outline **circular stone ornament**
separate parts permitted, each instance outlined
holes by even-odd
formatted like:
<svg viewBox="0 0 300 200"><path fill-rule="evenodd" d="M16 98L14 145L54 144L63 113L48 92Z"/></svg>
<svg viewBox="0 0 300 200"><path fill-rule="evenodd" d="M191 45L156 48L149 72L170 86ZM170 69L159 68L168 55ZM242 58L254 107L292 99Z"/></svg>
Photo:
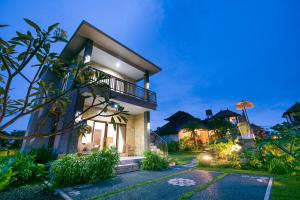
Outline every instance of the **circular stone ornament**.
<svg viewBox="0 0 300 200"><path fill-rule="evenodd" d="M194 180L181 178L176 178L168 180L168 183L172 185L181 186L179 187L186 186L191 186L196 185L196 182Z"/></svg>

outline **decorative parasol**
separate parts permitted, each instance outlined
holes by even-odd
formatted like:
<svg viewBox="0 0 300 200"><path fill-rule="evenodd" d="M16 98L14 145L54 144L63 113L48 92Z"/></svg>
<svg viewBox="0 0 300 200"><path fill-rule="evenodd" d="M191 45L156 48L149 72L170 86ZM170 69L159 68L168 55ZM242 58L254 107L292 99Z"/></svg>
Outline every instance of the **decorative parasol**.
<svg viewBox="0 0 300 200"><path fill-rule="evenodd" d="M242 100L242 101L237 103L236 105L236 109L238 110L242 110L247 122L249 123L249 127L250 125L250 124L246 109L250 109L254 107L254 104L251 102Z"/></svg>
<svg viewBox="0 0 300 200"><path fill-rule="evenodd" d="M238 102L236 105L236 109L239 110L243 110L247 109L252 108L254 107L253 103L248 101L240 101L242 102Z"/></svg>

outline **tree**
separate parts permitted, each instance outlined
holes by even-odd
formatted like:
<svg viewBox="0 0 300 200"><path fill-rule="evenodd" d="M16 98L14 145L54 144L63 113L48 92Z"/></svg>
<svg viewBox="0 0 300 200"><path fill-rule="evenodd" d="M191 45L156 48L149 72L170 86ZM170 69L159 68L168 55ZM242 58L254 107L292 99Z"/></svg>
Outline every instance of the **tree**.
<svg viewBox="0 0 300 200"><path fill-rule="evenodd" d="M270 128L273 130L273 134L280 135L285 138L288 139L289 147L289 149L288 149L283 145L274 141L272 143L285 152L291 155L292 155L296 152L293 151L297 148L293 148L295 147L295 145L299 147L300 145L300 129L295 125L290 123L284 122L283 123L274 125L274 126Z"/></svg>
<svg viewBox="0 0 300 200"><path fill-rule="evenodd" d="M106 75L98 71L92 70L90 63L86 63L81 60L64 61L57 53L51 51L52 45L61 42L66 42L66 32L60 28L58 23L53 24L45 30L29 19L24 19L31 29L24 33L16 31L16 36L7 41L0 37L0 138L7 139L30 139L38 137L48 137L64 133L65 131L75 129L82 133L89 129L85 122L97 116L107 117L111 117L111 122L115 125L116 119L120 121L126 121L124 108L110 101L111 97L110 88L100 80L107 79ZM53 130L52 132L42 132L41 128L46 122L49 116L58 119L62 117L66 114L66 108L70 105L70 100L75 93L86 98L91 98L91 105L76 114L71 121L62 128ZM11 126L17 121L28 115L32 114L42 109L47 110L42 116L38 126L33 132L27 136L13 136L5 134L5 130ZM24 90L24 97L20 98L13 97L13 87L17 79L21 79ZM42 78L47 75L55 76L64 83L58 86ZM84 119L83 114L89 111L96 106L101 108L97 114ZM101 92L102 101L97 97L96 90ZM89 94L84 96L83 89L87 90ZM107 115L109 107L114 111ZM0 28L5 28L7 25L0 25Z"/></svg>
<svg viewBox="0 0 300 200"><path fill-rule="evenodd" d="M211 130L213 130L218 137L219 138L223 138L228 132L233 136L238 133L238 131L236 127L233 124L222 118L211 118L207 123L207 127Z"/></svg>
<svg viewBox="0 0 300 200"><path fill-rule="evenodd" d="M205 128L203 124L202 124L197 120L191 120L189 121L181 127L187 132L190 132L191 134L190 136L193 141L195 147L198 147L198 144L197 139L198 141L197 129L201 129Z"/></svg>

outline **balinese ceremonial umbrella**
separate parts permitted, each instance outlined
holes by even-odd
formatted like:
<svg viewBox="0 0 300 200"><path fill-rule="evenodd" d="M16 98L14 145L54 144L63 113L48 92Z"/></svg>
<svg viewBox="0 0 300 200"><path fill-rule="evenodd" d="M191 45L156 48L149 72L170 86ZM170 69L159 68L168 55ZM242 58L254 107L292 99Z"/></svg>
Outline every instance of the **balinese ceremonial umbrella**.
<svg viewBox="0 0 300 200"><path fill-rule="evenodd" d="M240 101L242 102L238 102L236 105L236 109L238 110L242 110L245 116L247 121L249 122L247 123L250 123L249 120L246 110L246 109L250 109L254 107L254 104L252 102L246 101Z"/></svg>

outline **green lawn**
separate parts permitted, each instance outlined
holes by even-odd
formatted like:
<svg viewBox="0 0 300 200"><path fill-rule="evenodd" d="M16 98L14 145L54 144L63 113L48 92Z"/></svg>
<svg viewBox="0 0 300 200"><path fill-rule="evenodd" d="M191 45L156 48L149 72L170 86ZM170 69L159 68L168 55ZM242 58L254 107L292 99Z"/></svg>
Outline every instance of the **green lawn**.
<svg viewBox="0 0 300 200"><path fill-rule="evenodd" d="M273 186L272 184L271 200L291 200L300 199L300 176L277 175L266 173L268 172L258 171L244 170L240 170L225 168L213 168L202 167L198 168L201 169L211 171L218 171L226 173L236 173L253 175L266 176L270 176L274 177Z"/></svg>
<svg viewBox="0 0 300 200"><path fill-rule="evenodd" d="M174 159L176 163L176 165L185 165L191 163L191 161L200 153L196 152L175 152L173 153L169 153L169 158Z"/></svg>

